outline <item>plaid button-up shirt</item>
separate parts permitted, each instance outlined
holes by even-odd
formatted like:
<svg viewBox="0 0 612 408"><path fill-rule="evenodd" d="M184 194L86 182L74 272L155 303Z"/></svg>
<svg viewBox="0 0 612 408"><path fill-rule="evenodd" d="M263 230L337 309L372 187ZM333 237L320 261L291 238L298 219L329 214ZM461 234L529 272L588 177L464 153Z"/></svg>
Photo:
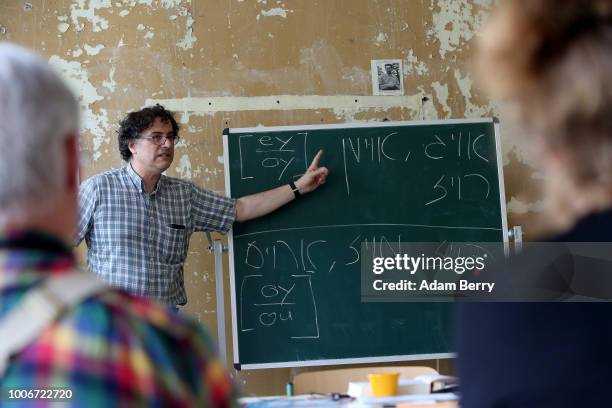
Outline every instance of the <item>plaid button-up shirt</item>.
<svg viewBox="0 0 612 408"><path fill-rule="evenodd" d="M224 407L237 406L236 389L228 373L213 352L213 343L202 327L195 322L143 298L138 298L121 291L112 290L89 298L71 309L61 319L47 327L36 340L26 346L10 360L7 370L0 379L0 389L45 389L51 387L63 387L72 391L72 400L55 404L46 399L13 401L6 399L0 401L0 407L45 407L49 406L98 408L119 407ZM71 251L53 237L29 232L15 232L0 237L0 320L20 304L26 294L49 276L74 272L75 264Z"/></svg>
<svg viewBox="0 0 612 408"><path fill-rule="evenodd" d="M162 175L153 193L147 193L142 180L129 164L122 168L109 171L93 177L82 183L79 193L79 207L80 215L76 242L77 246L84 238L87 244L87 262L89 268L113 287L120 288L134 294L150 297L171 305L183 305L187 300L184 285L183 266L188 251L189 239L192 233L198 231L214 231L225 233L229 231L235 218L235 200L210 192L187 181Z"/></svg>

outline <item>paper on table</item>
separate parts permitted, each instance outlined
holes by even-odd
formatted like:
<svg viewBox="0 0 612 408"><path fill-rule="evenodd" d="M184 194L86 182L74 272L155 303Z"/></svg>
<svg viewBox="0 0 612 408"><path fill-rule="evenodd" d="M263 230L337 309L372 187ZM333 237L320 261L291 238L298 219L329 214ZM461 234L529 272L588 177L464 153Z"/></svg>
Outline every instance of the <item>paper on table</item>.
<svg viewBox="0 0 612 408"><path fill-rule="evenodd" d="M435 402L442 401L454 401L459 399L458 394L450 393L442 393L438 394L429 394L407 395L403 395L388 397L363 397L358 399L359 402L365 404L388 405L392 405L404 402L422 402L431 401Z"/></svg>
<svg viewBox="0 0 612 408"><path fill-rule="evenodd" d="M415 377L414 380L431 384L433 382L441 382L454 383L458 382L458 378L453 376L441 375L436 374L438 375L423 375Z"/></svg>
<svg viewBox="0 0 612 408"><path fill-rule="evenodd" d="M335 408L339 405L339 401L334 401L327 395L305 394L291 397L280 396L258 397L247 397L239 398L239 404L245 408L304 408L308 407L331 408Z"/></svg>
<svg viewBox="0 0 612 408"><path fill-rule="evenodd" d="M456 384L458 381L456 377L441 375L421 375L423 376L418 376L413 379L404 379L400 378L398 384L398 389L397 394L400 395L427 394L430 392L432 383L436 382L452 384ZM372 396L371 388L369 382L349 382L347 394L356 398Z"/></svg>
<svg viewBox="0 0 612 408"><path fill-rule="evenodd" d="M402 379L400 378L398 382L398 395L423 394L429 393L430 389L430 383L415 379ZM366 382L349 382L347 394L356 398L372 396L371 387L369 382L365 381Z"/></svg>
<svg viewBox="0 0 612 408"><path fill-rule="evenodd" d="M459 408L458 401L441 401L436 402L430 401L424 402L406 402L397 404L395 408Z"/></svg>

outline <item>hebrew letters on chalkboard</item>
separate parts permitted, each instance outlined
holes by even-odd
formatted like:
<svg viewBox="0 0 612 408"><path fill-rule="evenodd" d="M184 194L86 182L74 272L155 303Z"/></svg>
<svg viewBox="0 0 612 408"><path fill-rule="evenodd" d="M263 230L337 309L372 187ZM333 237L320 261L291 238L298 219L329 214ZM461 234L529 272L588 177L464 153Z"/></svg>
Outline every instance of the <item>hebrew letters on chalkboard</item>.
<svg viewBox="0 0 612 408"><path fill-rule="evenodd" d="M392 162L397 162L396 167L402 167L409 171L416 169L413 163L423 160L457 160L476 161L490 163L486 154L489 141L485 133L457 130L434 132L419 146L403 145L401 132L388 130L373 136L348 136L339 138L337 147L329 154L341 154L342 167L339 175L343 180L343 189L347 196L351 196L351 186L360 183L352 179L359 174L360 167L374 169L387 167ZM238 136L238 144L240 180L245 181L262 177L278 181L290 181L299 178L308 166L310 160L316 151L316 146L312 146L312 136L309 144L309 131L296 131L279 135L243 134ZM466 172L462 174L441 174L431 180L432 198L424 204L430 205L447 198L449 194L458 200L488 198L491 192L491 181L498 182L497 175L493 174L495 180L489 180L488 174L481 172ZM466 196L466 191L478 193L475 197Z"/></svg>
<svg viewBox="0 0 612 408"><path fill-rule="evenodd" d="M235 225L230 235L230 262L235 363L244 368L329 364L433 358L450 352L450 322L453 305L438 303L362 303L360 297L360 249L362 244L383 248L405 242L500 242L505 240L506 220L496 124L492 119L422 122L395 122L317 126L229 129L224 136L227 193L234 197L255 193L299 179L319 149L325 150L321 161L330 171L326 184L266 217Z"/></svg>

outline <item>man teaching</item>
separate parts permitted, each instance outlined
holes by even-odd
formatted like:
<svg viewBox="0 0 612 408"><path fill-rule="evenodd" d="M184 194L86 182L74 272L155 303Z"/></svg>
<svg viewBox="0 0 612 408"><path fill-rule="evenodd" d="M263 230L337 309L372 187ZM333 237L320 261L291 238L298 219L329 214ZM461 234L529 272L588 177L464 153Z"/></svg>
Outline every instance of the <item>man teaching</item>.
<svg viewBox="0 0 612 408"><path fill-rule="evenodd" d="M302 194L310 193L325 182L328 172L327 168L318 166L322 151L318 152L306 172L294 183L236 199L225 197L202 188L188 181L161 174L171 166L174 156L174 147L179 137L179 127L172 113L159 105L129 113L120 123L118 134L119 149L126 166L97 175L83 182L79 192L79 205L80 215L75 245L85 239L87 246L87 261L89 269L113 286L135 294L153 298L171 306L184 305L187 301L184 285L183 267L191 234L198 231L214 231L226 234L235 220L241 222L269 214Z"/></svg>

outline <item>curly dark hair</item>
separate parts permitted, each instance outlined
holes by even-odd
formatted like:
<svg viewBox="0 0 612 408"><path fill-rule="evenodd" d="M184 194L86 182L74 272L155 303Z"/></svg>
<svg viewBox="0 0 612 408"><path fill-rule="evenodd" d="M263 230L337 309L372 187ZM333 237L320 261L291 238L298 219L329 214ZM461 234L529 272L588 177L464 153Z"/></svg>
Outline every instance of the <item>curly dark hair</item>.
<svg viewBox="0 0 612 408"><path fill-rule="evenodd" d="M177 136L180 128L176 121L173 112L166 109L159 103L154 106L146 107L138 111L128 113L124 119L119 124L120 126L117 132L119 149L121 155L124 161L129 161L132 155L129 146L129 142L138 138L142 132L152 126L156 118L160 118L163 123L171 123L174 132Z"/></svg>

